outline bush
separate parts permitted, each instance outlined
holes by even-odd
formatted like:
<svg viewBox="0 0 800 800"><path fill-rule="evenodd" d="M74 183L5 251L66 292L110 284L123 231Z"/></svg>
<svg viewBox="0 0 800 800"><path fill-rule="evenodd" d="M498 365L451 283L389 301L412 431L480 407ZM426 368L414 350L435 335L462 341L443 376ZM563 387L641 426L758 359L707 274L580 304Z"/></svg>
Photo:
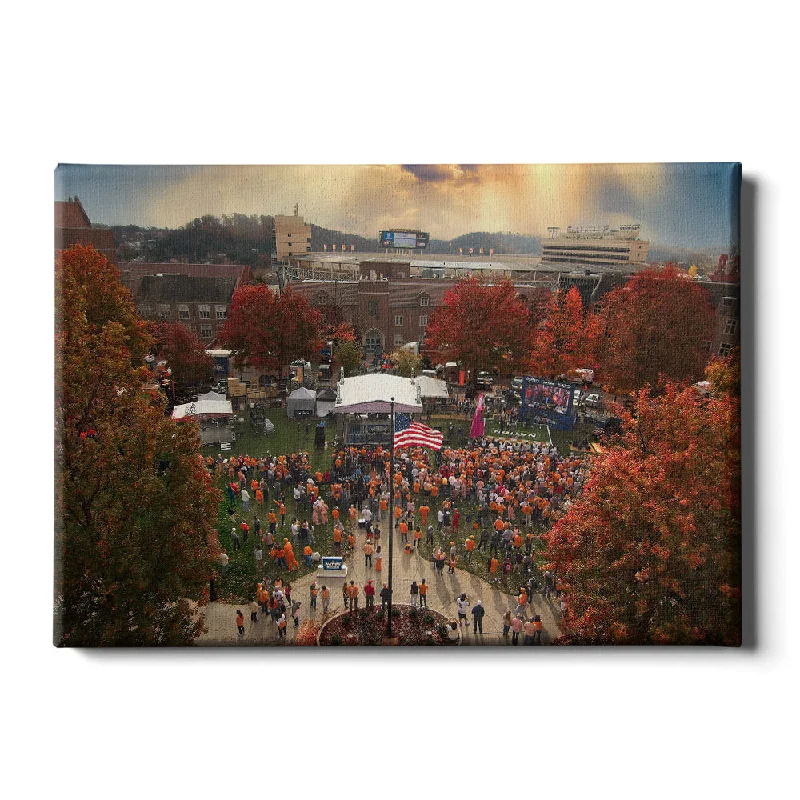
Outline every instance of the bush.
<svg viewBox="0 0 800 800"><path fill-rule="evenodd" d="M429 624L433 622L434 621L434 617L430 614L426 614L423 618L424 623Z"/></svg>
<svg viewBox="0 0 800 800"><path fill-rule="evenodd" d="M331 645L338 646L342 645L342 640L340 636L338 634L334 634L331 638Z"/></svg>
<svg viewBox="0 0 800 800"><path fill-rule="evenodd" d="M375 613L375 618L378 619L382 619L385 617L385 613L383 609L381 608L382 609L378 609Z"/></svg>
<svg viewBox="0 0 800 800"><path fill-rule="evenodd" d="M394 618L399 618L401 614L400 609L395 607L393 607L391 612L391 616Z"/></svg>
<svg viewBox="0 0 800 800"><path fill-rule="evenodd" d="M439 624L438 628L438 632L440 636L444 639L446 639L448 633L447 626L443 624Z"/></svg>
<svg viewBox="0 0 800 800"><path fill-rule="evenodd" d="M412 620L416 620L418 616L418 612L416 608L412 608L409 612L409 618Z"/></svg>

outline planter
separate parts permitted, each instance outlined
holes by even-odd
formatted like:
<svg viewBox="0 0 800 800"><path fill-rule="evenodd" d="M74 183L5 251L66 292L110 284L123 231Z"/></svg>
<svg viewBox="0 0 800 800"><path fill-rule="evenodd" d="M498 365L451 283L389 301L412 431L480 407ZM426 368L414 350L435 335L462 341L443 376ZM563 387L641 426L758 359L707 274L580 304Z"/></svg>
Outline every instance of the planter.
<svg viewBox="0 0 800 800"><path fill-rule="evenodd" d="M412 605L392 604L400 614L392 617L392 637L386 637L386 620L384 615L378 614L376 609L365 615L362 610L354 614L343 612L327 621L321 628L317 637L317 644L322 646L452 646L459 642L449 640L446 633L443 637L439 626L447 625L448 619L440 613L430 609L418 610L415 618L411 617Z"/></svg>

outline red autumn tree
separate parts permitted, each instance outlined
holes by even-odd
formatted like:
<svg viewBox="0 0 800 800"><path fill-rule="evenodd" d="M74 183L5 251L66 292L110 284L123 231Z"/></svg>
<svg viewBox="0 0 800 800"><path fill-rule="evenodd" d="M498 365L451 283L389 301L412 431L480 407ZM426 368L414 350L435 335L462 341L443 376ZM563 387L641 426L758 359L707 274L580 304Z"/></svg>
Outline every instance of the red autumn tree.
<svg viewBox="0 0 800 800"><path fill-rule="evenodd" d="M505 371L511 371L527 357L530 347L530 316L526 304L518 297L512 284L507 280L495 285L482 285L474 277L460 281L444 295L442 302L430 315L426 332L426 351L431 357L446 361L459 361L470 371L474 384L479 371L503 367Z"/></svg>
<svg viewBox="0 0 800 800"><path fill-rule="evenodd" d="M599 336L599 322L593 314L584 314L582 299L578 290L574 285L568 292L556 291L550 295L543 321L534 332L533 343L528 365L529 369L536 375L554 378L579 368L591 368L595 366L595 353Z"/></svg>
<svg viewBox="0 0 800 800"><path fill-rule="evenodd" d="M740 644L740 479L738 398L726 393L703 396L693 388L666 384L657 398L648 388L639 391L632 413L623 412L623 431L618 442L594 459L584 491L544 537L549 568L556 570L565 588L567 608L562 627L568 642L591 644Z"/></svg>
<svg viewBox="0 0 800 800"><path fill-rule="evenodd" d="M680 383L700 379L707 360L708 342L712 340L715 323L715 312L706 289L696 282L682 277L674 267L668 265L663 271L647 270L634 276L622 287L613 290L603 297L601 314L604 336L601 341L600 362L604 381L618 391L625 392L634 391L648 384L655 386L661 377Z"/></svg>
<svg viewBox="0 0 800 800"><path fill-rule="evenodd" d="M59 253L56 265L57 293L56 312L56 613L54 639L59 646L158 645L188 645L203 630L202 618L195 614L194 602L204 602L219 553L217 535L210 521L215 520L220 499L202 459L196 422L179 423L165 417L163 398L144 389L150 371L140 364L151 343L142 322L138 319L129 293L120 284L118 271L92 248L75 248Z"/></svg>
<svg viewBox="0 0 800 800"><path fill-rule="evenodd" d="M234 293L226 322L219 334L219 339L236 351L238 362L262 368L279 370L298 358L310 359L320 348L322 340L322 318L319 311L311 307L304 297L293 292L288 288L281 294L274 293L266 284L244 285Z"/></svg>
<svg viewBox="0 0 800 800"><path fill-rule="evenodd" d="M156 324L153 331L160 360L165 360L172 373L172 377L177 387L184 389L210 382L214 372L214 361L206 352L206 346L197 335L183 324L166 322Z"/></svg>

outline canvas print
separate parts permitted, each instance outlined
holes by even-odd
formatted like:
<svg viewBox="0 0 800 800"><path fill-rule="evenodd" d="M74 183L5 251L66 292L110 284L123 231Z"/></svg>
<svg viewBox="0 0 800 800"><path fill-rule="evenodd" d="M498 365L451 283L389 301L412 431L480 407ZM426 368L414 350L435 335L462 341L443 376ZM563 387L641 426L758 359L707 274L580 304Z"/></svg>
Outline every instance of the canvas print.
<svg viewBox="0 0 800 800"><path fill-rule="evenodd" d="M59 166L55 174L56 443L54 642L58 647L207 646L334 646L537 647L594 645L740 645L741 633L739 165L731 163L601 165Z"/></svg>

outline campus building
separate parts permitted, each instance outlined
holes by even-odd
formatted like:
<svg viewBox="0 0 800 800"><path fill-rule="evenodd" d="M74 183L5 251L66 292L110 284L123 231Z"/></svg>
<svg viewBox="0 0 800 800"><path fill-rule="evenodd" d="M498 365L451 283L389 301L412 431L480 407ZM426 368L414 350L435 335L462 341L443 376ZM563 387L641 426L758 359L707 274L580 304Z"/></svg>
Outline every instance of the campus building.
<svg viewBox="0 0 800 800"><path fill-rule="evenodd" d="M93 227L79 199L75 197L64 201L55 201L55 233L54 237L55 251L66 249L74 245L91 245L111 263L116 264L116 253L113 232L107 228Z"/></svg>
<svg viewBox="0 0 800 800"><path fill-rule="evenodd" d="M632 224L613 229L608 226L602 228L592 227L567 227L565 231L558 227L548 227L548 238L542 241L542 266L566 266L600 268L607 270L633 271L646 265L650 243L639 239L640 225Z"/></svg>
<svg viewBox="0 0 800 800"><path fill-rule="evenodd" d="M157 322L178 322L185 325L206 343L214 341L226 319L231 299L243 273L244 266L229 264L222 265L198 264L123 262L120 271L122 283L130 290L139 313L145 319Z"/></svg>
<svg viewBox="0 0 800 800"><path fill-rule="evenodd" d="M297 207L295 207L295 214L290 216L286 215L274 215L275 247L277 259L282 262L294 255L303 254L311 250L311 226L305 223L303 217L297 215Z"/></svg>

